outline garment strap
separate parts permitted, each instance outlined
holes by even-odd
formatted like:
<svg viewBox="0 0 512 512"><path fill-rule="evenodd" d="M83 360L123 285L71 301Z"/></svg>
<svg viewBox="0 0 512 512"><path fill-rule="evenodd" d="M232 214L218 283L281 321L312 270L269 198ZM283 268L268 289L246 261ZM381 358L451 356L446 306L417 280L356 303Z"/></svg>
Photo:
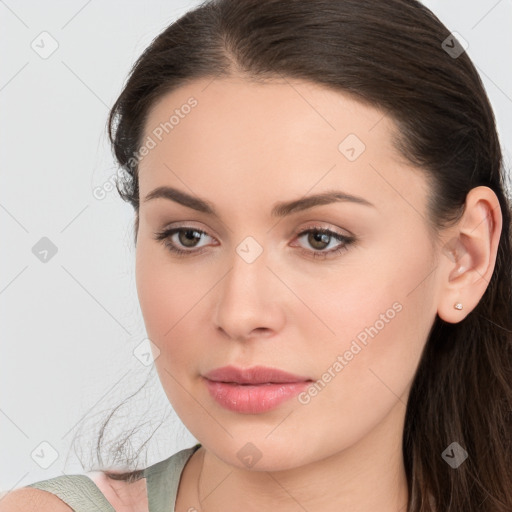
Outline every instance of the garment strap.
<svg viewBox="0 0 512 512"><path fill-rule="evenodd" d="M37 482L26 486L39 489L50 492L56 495L76 512L115 512L115 510L91 478L85 475L62 475L53 478Z"/></svg>
<svg viewBox="0 0 512 512"><path fill-rule="evenodd" d="M181 450L170 457L149 467L144 470L144 476L146 479L146 484L149 508L149 512L175 512L175 506L180 479L182 471L187 461L192 455L202 445L199 443L192 447Z"/></svg>

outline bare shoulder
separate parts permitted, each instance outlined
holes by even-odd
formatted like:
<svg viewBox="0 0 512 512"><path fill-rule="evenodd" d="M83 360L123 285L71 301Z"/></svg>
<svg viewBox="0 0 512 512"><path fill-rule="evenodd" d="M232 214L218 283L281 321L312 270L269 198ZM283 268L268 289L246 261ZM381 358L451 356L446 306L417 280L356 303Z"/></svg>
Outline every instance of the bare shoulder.
<svg viewBox="0 0 512 512"><path fill-rule="evenodd" d="M28 487L23 487L9 492L3 492L0 497L0 512L73 512L73 509L65 503L57 496L49 492L39 489Z"/></svg>
<svg viewBox="0 0 512 512"><path fill-rule="evenodd" d="M132 483L118 481L108 478L103 472L93 472L86 475L92 480L117 512L148 512L149 508L148 504L145 478ZM0 512L73 512L73 509L54 494L45 490L28 487L23 487L10 491L0 492Z"/></svg>
<svg viewBox="0 0 512 512"><path fill-rule="evenodd" d="M108 478L103 472L91 472L86 474L96 485L117 512L148 512L149 508L147 496L146 479L144 478L134 482L129 483Z"/></svg>

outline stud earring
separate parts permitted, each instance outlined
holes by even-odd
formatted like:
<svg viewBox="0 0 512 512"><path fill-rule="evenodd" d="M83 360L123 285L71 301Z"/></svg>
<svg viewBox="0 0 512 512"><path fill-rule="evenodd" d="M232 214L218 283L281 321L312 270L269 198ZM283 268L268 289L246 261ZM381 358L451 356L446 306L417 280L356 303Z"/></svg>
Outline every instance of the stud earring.
<svg viewBox="0 0 512 512"><path fill-rule="evenodd" d="M463 305L460 303L455 303L454 306L454 308L458 310L462 310L463 309Z"/></svg>

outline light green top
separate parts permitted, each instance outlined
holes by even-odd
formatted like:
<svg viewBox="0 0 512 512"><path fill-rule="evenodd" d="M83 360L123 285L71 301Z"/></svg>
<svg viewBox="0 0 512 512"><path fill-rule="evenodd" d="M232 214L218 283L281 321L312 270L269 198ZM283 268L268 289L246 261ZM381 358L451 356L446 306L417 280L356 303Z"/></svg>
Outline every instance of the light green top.
<svg viewBox="0 0 512 512"><path fill-rule="evenodd" d="M144 469L149 507L149 512L174 512L178 487L182 471L186 463L191 456L201 445L199 443L192 447L181 450L166 459ZM47 491L56 495L76 512L115 512L115 510L91 478L85 475L76 474L74 475L63 475L31 484L26 486Z"/></svg>

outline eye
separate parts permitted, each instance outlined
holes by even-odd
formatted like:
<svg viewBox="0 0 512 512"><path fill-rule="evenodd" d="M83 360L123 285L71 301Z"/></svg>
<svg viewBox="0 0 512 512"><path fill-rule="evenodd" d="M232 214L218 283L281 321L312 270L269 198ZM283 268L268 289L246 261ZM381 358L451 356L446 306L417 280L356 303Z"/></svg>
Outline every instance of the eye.
<svg viewBox="0 0 512 512"><path fill-rule="evenodd" d="M306 241L314 249L312 250L302 249L303 254L311 257L324 259L348 250L348 246L356 241L355 236L347 236L325 228L313 226L298 233L297 238L299 239L307 235ZM324 250L334 241L338 241L339 244L329 250Z"/></svg>
<svg viewBox="0 0 512 512"><path fill-rule="evenodd" d="M318 258L323 259L348 250L348 246L356 241L355 236L347 236L322 227L313 226L300 232L295 236L299 239L307 235L307 243L314 249L310 250L301 248L301 252L308 257ZM177 256L196 255L205 251L201 248L197 250L197 243L204 236L212 238L205 232L190 226L181 226L167 229L161 232L154 233L155 239L162 242L166 248ZM339 245L329 250L324 250L334 241L338 241Z"/></svg>
<svg viewBox="0 0 512 512"><path fill-rule="evenodd" d="M196 242L202 238L202 234L208 236L206 232L197 229L189 226L171 228L155 234L155 239L162 242L167 249L179 256L184 256L188 254L197 254L204 251L198 251L194 249L197 247ZM177 246L175 240L173 240L174 235L177 235L177 241L180 245L193 250L184 250Z"/></svg>

